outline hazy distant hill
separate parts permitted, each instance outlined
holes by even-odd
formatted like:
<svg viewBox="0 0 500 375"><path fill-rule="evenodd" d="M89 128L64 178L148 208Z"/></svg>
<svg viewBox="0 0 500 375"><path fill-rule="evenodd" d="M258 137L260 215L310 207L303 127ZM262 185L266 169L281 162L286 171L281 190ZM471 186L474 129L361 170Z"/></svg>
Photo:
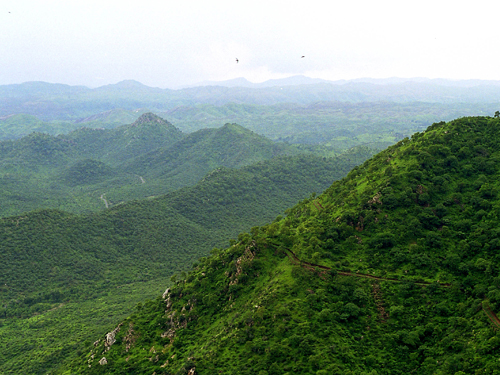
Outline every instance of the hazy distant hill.
<svg viewBox="0 0 500 375"><path fill-rule="evenodd" d="M24 114L15 114L11 115L0 117L0 140L18 139L33 132L38 132L55 135L62 133L66 133L77 128L72 123L65 121L46 122L39 119L36 116Z"/></svg>
<svg viewBox="0 0 500 375"><path fill-rule="evenodd" d="M426 80L422 81L408 81L384 84L352 81L342 82L326 82L303 84L303 82L315 82L303 77L293 77L280 81L273 81L250 87L203 86L176 90L155 88L149 87L134 81L126 81L93 89L83 87L37 82L0 86L0 116L23 113L34 115L45 121L52 120L76 120L114 109L119 108L134 110L138 108L148 108L153 111L166 111L181 105L190 106L201 104L223 105L229 103L241 103L265 105L272 105L282 103L296 103L305 105L320 101L365 102L381 101L408 102L457 103L497 103L500 97L500 85L495 81L482 81L474 82L468 81L463 85L456 82Z"/></svg>
<svg viewBox="0 0 500 375"><path fill-rule="evenodd" d="M269 80L259 83L253 83L242 77L224 81L206 81L184 87L185 88L191 87L210 86L236 87L259 88L278 86L303 85L309 84L322 83L332 83L337 84L342 83L347 81L329 81L321 79L310 78L302 75L297 75L291 77L279 79L273 79Z"/></svg>
<svg viewBox="0 0 500 375"><path fill-rule="evenodd" d="M43 133L53 135L66 134L70 132L83 127L88 128L102 128L109 129L133 122L143 114L149 112L147 109L124 110L119 108L99 113L73 121L43 121L34 115L20 114L16 114L0 117L0 141L18 139L23 137L33 132Z"/></svg>
<svg viewBox="0 0 500 375"><path fill-rule="evenodd" d="M207 127L214 127L221 123L235 122L255 132L271 139L300 144L326 144L337 151L357 145L364 144L382 148L427 127L434 122L472 115L492 115L497 110L498 104L466 104L420 103L369 102L361 103L335 102L323 101L305 105L288 103L268 106L260 105L231 103L219 106L205 104L194 106L183 106L158 114L169 119L183 131L190 132Z"/></svg>

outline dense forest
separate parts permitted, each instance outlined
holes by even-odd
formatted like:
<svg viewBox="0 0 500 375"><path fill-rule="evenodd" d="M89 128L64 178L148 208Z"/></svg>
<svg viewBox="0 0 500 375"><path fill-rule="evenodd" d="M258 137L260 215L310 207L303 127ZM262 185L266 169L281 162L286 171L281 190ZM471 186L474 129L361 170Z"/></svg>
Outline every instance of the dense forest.
<svg viewBox="0 0 500 375"><path fill-rule="evenodd" d="M126 203L86 215L77 215L57 210L41 210L0 219L0 356L1 370L7 373L43 374L61 367L64 362L81 353L81 344L94 338L130 313L136 304L160 294L172 274L187 270L196 259L209 254L211 248L224 246L241 231L248 231L252 226L265 224L296 202L315 192L321 192L329 186L332 180L342 178L358 163L370 155L348 154L337 158L325 158L312 155L282 156L237 169L221 167L206 174L199 183L158 197Z"/></svg>
<svg viewBox="0 0 500 375"><path fill-rule="evenodd" d="M354 374L498 374L500 369L497 353L500 343L497 331L500 323L496 313L500 306L499 232L500 184L500 118L470 117L433 125L423 132L404 139L355 168L343 179L332 184L323 194L303 200L270 223L241 233L229 248L213 248L210 256L199 259L188 273L172 278L174 285L157 298L137 306L135 312L82 351L81 357L60 373L252 374L331 373Z"/></svg>
<svg viewBox="0 0 500 375"><path fill-rule="evenodd" d="M75 213L90 213L135 199L152 198L196 183L207 173L219 167L237 168L284 155L313 154L320 156L329 156L324 147L302 147L281 142L274 142L236 124L227 124L218 128L202 129L186 135L167 121L151 113L144 113L135 122L112 129L94 129L84 128L56 136L40 133L33 133L20 139L0 142L0 216L14 215L40 208L55 208ZM346 159L352 165L362 162L374 151L365 147L350 148Z"/></svg>

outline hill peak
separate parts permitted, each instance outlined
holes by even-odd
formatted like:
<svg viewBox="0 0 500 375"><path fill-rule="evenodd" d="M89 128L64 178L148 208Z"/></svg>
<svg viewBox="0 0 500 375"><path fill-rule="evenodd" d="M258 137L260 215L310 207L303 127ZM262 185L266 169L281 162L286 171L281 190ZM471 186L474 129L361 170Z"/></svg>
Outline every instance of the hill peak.
<svg viewBox="0 0 500 375"><path fill-rule="evenodd" d="M159 116L154 114L155 113L148 112L143 114L135 121L135 122L131 124L131 126L135 126L140 125L146 123L153 123L162 124L170 126L172 126L170 123Z"/></svg>

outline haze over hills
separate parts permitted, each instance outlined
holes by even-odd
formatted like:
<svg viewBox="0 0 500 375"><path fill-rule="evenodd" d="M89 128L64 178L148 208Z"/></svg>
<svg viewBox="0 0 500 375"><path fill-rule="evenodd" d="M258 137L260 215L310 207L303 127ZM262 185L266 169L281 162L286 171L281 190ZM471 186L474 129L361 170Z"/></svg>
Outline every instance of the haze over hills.
<svg viewBox="0 0 500 375"><path fill-rule="evenodd" d="M139 108L148 108L153 111L167 111L181 105L190 106L201 104L223 105L231 102L264 105L271 105L281 103L295 103L305 105L319 101L366 102L378 101L444 103L498 103L500 96L500 87L496 81L467 81L463 83L453 81L433 80L400 81L395 79L391 82L371 80L364 82L353 81L336 83L325 82L296 85L295 82L316 82L302 77L293 77L282 80L271 81L258 87L240 87L202 86L177 90L153 88L134 81L126 81L93 89L83 87L37 82L0 86L0 116L5 116L22 113L34 115L45 121L53 120L74 121L117 108L132 110Z"/></svg>
<svg viewBox="0 0 500 375"><path fill-rule="evenodd" d="M138 306L135 313L115 326L92 345L65 371L84 374L152 373L163 374L289 374L294 373L341 374L440 374L499 373L500 365L496 354L500 346L498 313L500 304L499 232L500 184L500 118L472 117L434 125L378 154L329 187L323 194L302 201L272 223L241 233L230 248L213 250L211 256L202 258L188 274L178 276L174 285L153 301Z"/></svg>
<svg viewBox="0 0 500 375"><path fill-rule="evenodd" d="M448 120L464 116L494 114L500 99L500 90L497 81L457 81L395 78L383 80L362 79L343 82L316 82L306 77L297 76L281 80L271 81L261 85L270 87L235 87L207 86L176 90L167 90L149 87L134 81L125 81L95 89L35 82L0 87L0 113L6 114L0 118L0 139L17 139L34 131L55 135L64 134L82 127L109 129L135 121L142 113L151 112L168 119L183 132L192 132L206 128L217 128L226 123L236 123L273 140L297 144L314 145L323 144L326 153L338 154L354 146L364 145L373 148L382 149L415 132L424 129L435 121Z"/></svg>
<svg viewBox="0 0 500 375"><path fill-rule="evenodd" d="M0 174L1 196L0 216L12 215L38 208L57 208L77 213L96 211L126 201L160 195L195 183L212 170L221 166L237 168L273 158L280 155L291 155L305 152L296 147L282 143L276 143L235 124L227 124L219 128L203 129L186 135L168 122L151 113L144 113L134 123L111 129L95 129L83 128L64 135L54 136L38 133L33 133L19 140L0 142ZM360 162L370 151L355 150L351 152L353 162Z"/></svg>

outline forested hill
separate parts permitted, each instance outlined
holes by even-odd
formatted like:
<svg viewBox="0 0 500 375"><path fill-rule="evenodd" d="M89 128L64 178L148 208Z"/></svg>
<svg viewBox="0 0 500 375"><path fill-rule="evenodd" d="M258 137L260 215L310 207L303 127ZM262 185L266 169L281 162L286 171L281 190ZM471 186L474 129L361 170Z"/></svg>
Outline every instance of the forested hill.
<svg viewBox="0 0 500 375"><path fill-rule="evenodd" d="M19 374L44 374L62 367L64 363L81 353L81 343L92 340L130 314L136 304L160 294L173 273L188 269L195 260L208 254L214 246L224 246L240 232L271 221L288 207L314 192L323 191L335 180L344 176L355 166L367 158L369 154L354 153L335 158L325 158L311 155L281 156L238 169L218 168L205 175L198 184L155 198L125 203L96 213L80 216L56 210L42 210L0 219L0 373Z"/></svg>
<svg viewBox="0 0 500 375"><path fill-rule="evenodd" d="M209 171L222 166L237 168L270 159L276 156L297 154L301 152L298 147L281 143L277 143L235 124L227 124L218 128L203 129L190 134L185 134L165 120L151 113L144 113L135 122L112 129L95 129L83 128L64 135L54 136L38 133L33 133L19 140L0 142L0 216L7 216L42 208L54 208L75 213L86 213L98 211L131 200L161 195L196 183Z"/></svg>
<svg viewBox="0 0 500 375"><path fill-rule="evenodd" d="M302 201L272 223L239 235L237 242L229 248L213 250L210 257L202 258L188 274L155 300L139 306L136 312L86 350L66 373L247 374L363 374L496 374L500 372L498 330L500 322L495 313L500 312L500 172L500 118L476 117L435 124L424 132L405 139L370 159L318 196Z"/></svg>

